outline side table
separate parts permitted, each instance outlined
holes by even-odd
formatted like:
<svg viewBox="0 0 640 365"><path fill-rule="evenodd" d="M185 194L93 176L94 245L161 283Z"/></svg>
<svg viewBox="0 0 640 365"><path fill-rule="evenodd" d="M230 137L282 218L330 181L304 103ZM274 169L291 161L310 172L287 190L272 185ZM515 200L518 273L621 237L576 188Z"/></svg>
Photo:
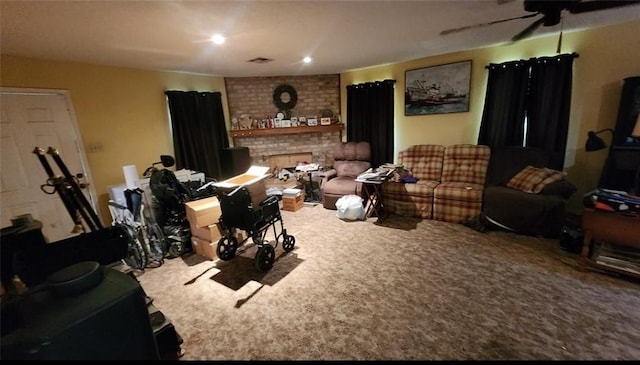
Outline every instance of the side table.
<svg viewBox="0 0 640 365"><path fill-rule="evenodd" d="M627 247L640 248L640 217L636 216L627 216L612 212L600 211L593 209L585 209L583 213L582 224L584 235L583 245L579 259L579 265L584 268L589 266L631 276L640 279L640 275L633 272L598 263L593 259L589 257L589 253L592 240L596 240Z"/></svg>
<svg viewBox="0 0 640 365"><path fill-rule="evenodd" d="M321 197L319 184L318 182L314 188L313 173L318 172L323 168L317 164L309 164L305 165L300 165L296 167L296 171L306 173L309 180L308 183L302 177L302 184L304 188L305 192L305 196L304 201L311 204L319 204L321 201Z"/></svg>
<svg viewBox="0 0 640 365"><path fill-rule="evenodd" d="M384 183L389 179L391 175L381 175L373 178L363 178L359 177L355 179L355 181L361 183L366 196L365 211L365 218L370 218L375 213L378 218L383 218L386 214L384 209L382 187Z"/></svg>

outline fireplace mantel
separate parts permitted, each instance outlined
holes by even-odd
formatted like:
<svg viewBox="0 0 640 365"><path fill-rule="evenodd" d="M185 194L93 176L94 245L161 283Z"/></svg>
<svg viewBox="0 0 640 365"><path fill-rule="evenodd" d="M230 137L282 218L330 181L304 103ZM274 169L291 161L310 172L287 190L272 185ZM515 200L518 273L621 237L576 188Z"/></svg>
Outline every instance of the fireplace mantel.
<svg viewBox="0 0 640 365"><path fill-rule="evenodd" d="M311 126L289 127L257 129L247 129L233 130L229 133L234 140L234 144L236 138L244 138L279 135L306 133L323 133L336 131L340 131L340 140L342 140L342 132L345 124L340 123L338 124Z"/></svg>

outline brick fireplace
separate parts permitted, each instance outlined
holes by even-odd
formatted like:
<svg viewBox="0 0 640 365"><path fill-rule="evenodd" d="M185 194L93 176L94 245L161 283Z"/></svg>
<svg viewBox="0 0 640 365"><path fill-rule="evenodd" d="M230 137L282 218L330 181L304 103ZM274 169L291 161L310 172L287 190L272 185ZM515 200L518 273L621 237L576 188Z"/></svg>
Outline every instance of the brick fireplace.
<svg viewBox="0 0 640 365"><path fill-rule="evenodd" d="M331 132L325 132L292 134L274 135L244 138L240 137L234 139L236 147L244 146L249 148L252 164L257 165L274 167L270 165L282 161L274 162L274 156L281 156L292 155L292 161L296 161L300 158L312 157L309 163L316 163L322 166L330 166L333 162L333 148L335 144L341 142L340 131L333 131ZM278 166L281 167L290 167L288 166Z"/></svg>
<svg viewBox="0 0 640 365"><path fill-rule="evenodd" d="M278 111L273 100L275 91L278 86L284 84L292 86L297 94L297 102L293 109L289 111L292 116L319 117L323 112L330 111L335 115L340 114L340 78L338 73L328 75L312 75L298 76L225 78L226 88L230 118L237 118L246 115L254 119L273 118ZM342 140L342 135L340 131L334 129L292 134L275 132L268 135L254 135L249 137L233 136L233 143L234 147L248 147L253 165L269 166L275 162L271 156L282 156L291 155L295 160L301 154L312 157L310 163L317 163L323 166L329 166L333 161L333 146Z"/></svg>

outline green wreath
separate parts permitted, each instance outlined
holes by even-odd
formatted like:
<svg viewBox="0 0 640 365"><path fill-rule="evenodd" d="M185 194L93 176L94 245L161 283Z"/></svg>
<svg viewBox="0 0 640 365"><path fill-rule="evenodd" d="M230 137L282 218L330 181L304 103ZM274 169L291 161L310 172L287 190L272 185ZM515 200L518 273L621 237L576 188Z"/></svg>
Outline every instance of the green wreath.
<svg viewBox="0 0 640 365"><path fill-rule="evenodd" d="M281 111L292 110L295 106L297 102L297 93L295 89L291 86L287 84L282 84L275 88L273 95L273 102L276 107ZM282 95L286 93L289 94L289 101L285 103L282 99Z"/></svg>

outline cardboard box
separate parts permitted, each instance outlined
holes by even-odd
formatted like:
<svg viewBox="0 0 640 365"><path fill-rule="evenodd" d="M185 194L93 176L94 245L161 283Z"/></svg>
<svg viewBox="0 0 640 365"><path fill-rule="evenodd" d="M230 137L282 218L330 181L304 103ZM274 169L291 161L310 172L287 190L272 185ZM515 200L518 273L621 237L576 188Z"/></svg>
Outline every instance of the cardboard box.
<svg viewBox="0 0 640 365"><path fill-rule="evenodd" d="M218 259L216 251L217 247L217 242L212 242L192 236L191 238L192 246L193 250L198 254L210 260L214 260Z"/></svg>
<svg viewBox="0 0 640 365"><path fill-rule="evenodd" d="M185 203L186 217L190 224L196 227L207 227L210 225L218 223L222 213L217 196L193 201Z"/></svg>
<svg viewBox="0 0 640 365"><path fill-rule="evenodd" d="M282 210L289 211L295 211L299 210L303 207L304 203L304 199L302 194L299 194L301 195L291 196L283 195L282 200Z"/></svg>
<svg viewBox="0 0 640 365"><path fill-rule="evenodd" d="M201 254L202 250L202 246L201 244L204 240L198 238L194 236L191 236L192 250L197 254Z"/></svg>
<svg viewBox="0 0 640 365"><path fill-rule="evenodd" d="M269 177L269 167L255 166L252 165L246 172L223 181L214 183L214 185L226 192L229 192L240 186L244 186L248 189L254 211L258 209L260 202L264 201L267 197L265 179Z"/></svg>
<svg viewBox="0 0 640 365"><path fill-rule="evenodd" d="M198 227L190 223L189 223L191 234L192 236L212 242L218 242L223 235L223 231L218 223L214 224L204 227Z"/></svg>

